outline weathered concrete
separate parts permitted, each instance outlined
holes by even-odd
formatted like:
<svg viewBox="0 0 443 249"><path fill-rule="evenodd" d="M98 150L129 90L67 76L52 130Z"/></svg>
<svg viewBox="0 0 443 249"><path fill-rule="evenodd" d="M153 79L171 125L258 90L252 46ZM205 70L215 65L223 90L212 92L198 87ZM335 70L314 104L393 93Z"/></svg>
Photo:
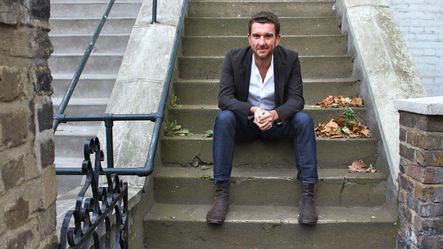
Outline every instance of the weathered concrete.
<svg viewBox="0 0 443 249"><path fill-rule="evenodd" d="M303 86L305 102L308 105L313 105L327 96L331 95L338 96L348 96L352 97L359 96L359 81L352 77L348 78L339 79L311 79L303 78L304 86ZM177 97L177 105L193 105L198 104L213 105L217 105L218 86L218 80L177 80L174 84L174 93Z"/></svg>
<svg viewBox="0 0 443 249"><path fill-rule="evenodd" d="M182 105L168 109L168 117L170 121L178 121L176 122L194 133L204 134L208 130L214 128L214 121L219 110L219 108L215 105ZM342 114L347 108L335 108L331 110L331 108L320 108L316 106L309 105L305 105L304 111L310 114L315 124L324 123L328 122L335 117ZM357 117L362 117L360 122L366 123L365 116L366 118L366 113L365 108L357 107L352 109ZM195 117L199 116L198 123L195 118Z"/></svg>
<svg viewBox="0 0 443 249"><path fill-rule="evenodd" d="M282 37L280 45L298 52L300 56L309 55L336 55L345 54L347 49L347 36L340 34L336 35L317 35L313 36L305 35L287 35ZM234 48L246 47L248 45L248 41L246 35L241 36L234 36L222 37L218 36L184 37L182 39L182 51L183 55L204 56L224 56L229 49ZM214 47L214 43L220 44Z"/></svg>
<svg viewBox="0 0 443 249"><path fill-rule="evenodd" d="M251 17L237 18L227 18L205 17L191 17L186 20L185 36L212 36L216 35L231 36L242 35L246 36L248 32L248 22ZM296 35L300 35L339 34L340 31L339 26L339 19L336 17L280 17L281 25L281 33L283 36L287 34Z"/></svg>
<svg viewBox="0 0 443 249"><path fill-rule="evenodd" d="M394 107L394 100L400 98L410 98L423 96L425 92L418 74L391 14L388 5L384 0L339 0L336 5L343 18L343 29L349 33L355 59L355 66L362 79L362 84L368 93L367 99L372 105L383 144L392 178L394 183L398 174L399 154L398 142L399 116Z"/></svg>
<svg viewBox="0 0 443 249"><path fill-rule="evenodd" d="M145 229L145 247L151 248L392 248L395 229L395 218L384 209L386 184L383 170L375 174L352 174L347 172L347 166L359 158L376 167L378 138L364 139L343 139L317 138L320 181L317 188L316 197L320 217L318 225L312 229L297 225L297 202L299 190L295 181L294 157L290 141L270 142L255 141L236 144L232 182L232 201L226 222L223 226L215 227L205 224L205 217L214 194L213 187L210 180L211 166L204 164L212 161L212 139L203 135L204 130L210 128L216 109L217 80L221 67L223 52L231 46L242 45L241 35L245 38L248 18L224 17L230 13L219 6L230 6L231 10L240 5L239 9L250 5L249 13L260 11L263 4L247 2L244 7L241 2L213 0L196 0L205 3L190 10L185 22L185 32L176 73L179 78L170 93L178 98L177 105L169 105L166 121L177 121L186 128L190 128L194 135L185 137L162 137L160 150L163 167L157 168L153 177L155 204L146 216ZM349 92L359 95L357 78L352 76L352 57L345 48L339 55L347 60L332 60L319 50L303 54L320 56L301 56L303 75L308 83L321 87L331 83L331 88L316 89L311 85L309 95L316 90L324 94L321 99L330 94L327 90L332 89L339 95ZM281 19L283 35L291 35L296 41L304 33L340 36L340 22L338 17L317 17L298 18L295 11ZM292 0L278 3L288 9L298 5ZM290 49L310 48L312 44L299 46L289 42ZM206 17L194 17L192 12L203 13ZM324 45L334 47L344 45L336 39L337 44ZM320 109L313 110L307 106L311 113L321 113ZM329 115L337 114L338 110L329 110ZM355 84L335 84L338 82L351 82ZM214 7L217 11L206 11ZM320 37L313 36L311 42ZM317 121L323 115L316 115ZM203 166L193 168L197 163ZM346 88L341 94L340 87ZM202 103L213 104L208 106Z"/></svg>
<svg viewBox="0 0 443 249"><path fill-rule="evenodd" d="M354 161L361 159L368 163L375 163L376 158L377 142L375 139L339 139L317 138L317 146L318 168L345 168ZM271 168L293 167L294 163L294 158L291 143L290 141L272 141L264 142L259 140L252 142L238 142L236 146L233 165L238 166L269 167ZM204 162L212 162L212 139L204 137L200 133L189 137L163 137L161 141L161 157L164 163L186 164L192 162L195 156L199 156Z"/></svg>
<svg viewBox="0 0 443 249"><path fill-rule="evenodd" d="M352 56L346 55L335 55L333 56L322 55L318 56L299 56L301 66L302 76L309 78L343 78L351 76L352 72ZM179 74L180 78L191 79L218 79L220 76L220 68L222 68L223 60L223 56L183 56L178 59L178 64L181 69Z"/></svg>
<svg viewBox="0 0 443 249"><path fill-rule="evenodd" d="M299 184L296 180L297 171L295 167L283 169L270 168L234 167L232 172L230 192L230 201L238 205L290 206L296 205L300 197L300 191ZM373 207L383 205L385 201L385 174L378 172L373 174L361 173L349 173L347 169L319 169L319 183L316 187L315 200L317 206L338 206L342 207L359 206ZM157 203L180 204L212 204L215 186L210 179L212 175L212 166L186 167L178 166L163 167L158 170L154 181L154 198Z"/></svg>
<svg viewBox="0 0 443 249"><path fill-rule="evenodd" d="M438 96L434 97L418 98L411 99L407 99L399 100L395 101L395 108L399 110L421 114L428 115L443 115L443 96Z"/></svg>
<svg viewBox="0 0 443 249"><path fill-rule="evenodd" d="M211 226L205 223L205 216L210 207L209 205L179 205L161 204L153 207L152 212L145 222L145 229L147 238L145 246L151 248L213 248L217 249L230 248L255 248L259 249L274 248L307 249L317 249L321 248L336 249L350 248L355 249L382 248L393 248L394 241L391 235L396 228L394 217L384 210L379 208L355 207L350 208L336 207L318 207L319 220L317 225L313 227L300 226L297 221L297 208L293 206L254 206L230 205L227 217L223 226Z"/></svg>
<svg viewBox="0 0 443 249"><path fill-rule="evenodd" d="M121 65L113 91L106 112L126 114L133 113L151 113L157 111L161 93L167 70L182 2L179 0L159 2L157 18L159 23L151 24L151 0L144 0L129 40L126 54ZM146 121L141 122L119 122L114 124L114 162L117 167L139 167L144 166L151 139L153 123ZM143 186L146 179L137 177L126 177L130 185ZM101 141L105 141L104 128L101 128L98 135Z"/></svg>

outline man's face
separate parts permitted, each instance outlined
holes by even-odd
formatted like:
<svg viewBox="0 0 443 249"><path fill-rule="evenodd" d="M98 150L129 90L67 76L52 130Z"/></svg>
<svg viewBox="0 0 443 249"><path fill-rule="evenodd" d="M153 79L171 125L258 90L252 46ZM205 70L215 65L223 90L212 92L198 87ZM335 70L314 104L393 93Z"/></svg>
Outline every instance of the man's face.
<svg viewBox="0 0 443 249"><path fill-rule="evenodd" d="M250 46L254 54L255 58L259 60L263 60L271 58L275 47L279 44L280 40L280 35L276 35L275 29L275 25L272 23L253 23L251 27L251 31L248 35L249 46Z"/></svg>

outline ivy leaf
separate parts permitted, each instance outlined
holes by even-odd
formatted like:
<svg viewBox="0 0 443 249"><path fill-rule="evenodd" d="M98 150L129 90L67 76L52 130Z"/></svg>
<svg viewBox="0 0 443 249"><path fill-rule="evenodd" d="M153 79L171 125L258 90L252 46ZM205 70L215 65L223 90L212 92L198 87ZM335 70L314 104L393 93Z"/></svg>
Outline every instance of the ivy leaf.
<svg viewBox="0 0 443 249"><path fill-rule="evenodd" d="M204 136L210 138L211 136L212 138L214 133L212 129L208 130L207 130L204 135Z"/></svg>

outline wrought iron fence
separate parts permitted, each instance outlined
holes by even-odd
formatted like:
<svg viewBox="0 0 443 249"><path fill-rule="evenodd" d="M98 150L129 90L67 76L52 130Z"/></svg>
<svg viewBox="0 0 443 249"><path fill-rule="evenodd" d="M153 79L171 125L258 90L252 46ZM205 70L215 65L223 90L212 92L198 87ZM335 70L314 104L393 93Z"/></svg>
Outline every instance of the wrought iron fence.
<svg viewBox="0 0 443 249"><path fill-rule="evenodd" d="M68 246L75 248L112 248L128 248L128 243L129 221L128 206L128 185L119 179L119 175L127 175L148 176L154 171L154 162L168 95L178 48L187 8L188 0L184 0L175 34L175 38L157 112L146 114L108 114L68 115L64 113L82 72L111 10L115 0L110 0L103 16L97 27L71 80L57 112L54 116L52 129L56 131L59 123L76 122L85 122L102 121L106 128L106 152L107 168L101 168L101 161L105 160L97 137L85 142L84 153L85 158L81 167L56 167L56 175L86 175L86 180L77 198L75 209L67 212L64 219L61 230L59 244L53 247L64 248ZM155 122L145 166L126 166L114 167L113 157L113 124L117 121L150 121ZM152 23L157 23L157 0L153 0L152 7ZM99 175L106 175L107 186L99 186ZM94 163L90 162L92 153L94 157ZM89 188L91 193L87 195Z"/></svg>
<svg viewBox="0 0 443 249"><path fill-rule="evenodd" d="M76 200L75 209L67 212L64 218L61 229L60 238L59 249L72 248L91 248L91 244L96 248L128 248L128 227L129 223L128 206L128 187L127 183L120 180L118 174L106 174L107 186L99 186L100 175L103 171L101 164L104 158L103 152L100 148L100 143L98 138L94 138L84 144L84 160L82 164L82 172L86 177L85 183L82 187ZM92 154L95 158L90 158Z"/></svg>

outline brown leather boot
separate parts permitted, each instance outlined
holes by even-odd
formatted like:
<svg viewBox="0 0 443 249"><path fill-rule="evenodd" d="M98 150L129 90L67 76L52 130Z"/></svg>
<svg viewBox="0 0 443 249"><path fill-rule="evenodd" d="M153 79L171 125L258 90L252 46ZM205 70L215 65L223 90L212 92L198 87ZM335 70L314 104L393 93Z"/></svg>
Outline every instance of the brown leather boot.
<svg viewBox="0 0 443 249"><path fill-rule="evenodd" d="M301 195L299 203L299 215L298 220L300 224L310 225L314 225L317 223L318 217L315 209L314 194L314 184L303 184L302 182L301 187Z"/></svg>
<svg viewBox="0 0 443 249"><path fill-rule="evenodd" d="M217 183L216 186L216 194L213 205L209 212L207 214L207 223L211 224L215 224L219 225L223 224L228 209L229 203L229 196L230 182L228 181L229 182Z"/></svg>

